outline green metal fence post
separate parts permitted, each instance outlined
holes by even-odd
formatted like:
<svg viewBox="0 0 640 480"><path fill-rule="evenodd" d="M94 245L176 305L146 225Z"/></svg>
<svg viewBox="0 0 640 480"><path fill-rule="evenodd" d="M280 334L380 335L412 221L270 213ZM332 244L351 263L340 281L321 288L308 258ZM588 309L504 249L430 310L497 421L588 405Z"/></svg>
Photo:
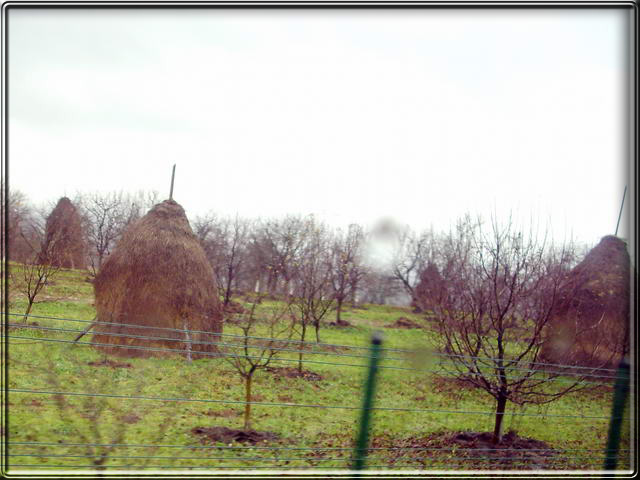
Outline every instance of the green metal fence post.
<svg viewBox="0 0 640 480"><path fill-rule="evenodd" d="M371 341L372 345L370 363L366 382L362 409L361 414L353 467L354 470L363 470L365 467L365 459L367 454L369 429L371 413L373 403L375 388L375 383L381 349L382 339L382 334L379 332L374 332Z"/></svg>
<svg viewBox="0 0 640 480"><path fill-rule="evenodd" d="M625 406L629 391L630 365L625 357L620 363L617 374L617 379L615 385L611 419L609 429L607 445L605 455L604 470L614 470L616 469L619 446L620 441L621 427Z"/></svg>

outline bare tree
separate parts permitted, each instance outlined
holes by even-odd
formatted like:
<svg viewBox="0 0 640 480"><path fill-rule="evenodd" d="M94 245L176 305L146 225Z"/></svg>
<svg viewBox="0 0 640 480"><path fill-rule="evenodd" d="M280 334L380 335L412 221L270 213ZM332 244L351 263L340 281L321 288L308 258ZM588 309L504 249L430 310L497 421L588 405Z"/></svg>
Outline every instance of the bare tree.
<svg viewBox="0 0 640 480"><path fill-rule="evenodd" d="M42 291L46 285L60 270L61 266L49 260L54 256L50 253L57 250L57 243L60 238L58 234L49 237L49 241L43 247L33 254L32 261L25 263L22 267L22 282L20 285L20 290L27 300L27 307L22 322L27 323L29 315L37 297Z"/></svg>
<svg viewBox="0 0 640 480"><path fill-rule="evenodd" d="M193 231L196 236L204 246L209 238L210 235L216 227L219 222L218 216L214 213L210 212L203 216L198 216L190 222L192 226Z"/></svg>
<svg viewBox="0 0 640 480"><path fill-rule="evenodd" d="M249 239L249 234L251 230L251 225L249 221L241 218L236 215L234 219L227 222L225 226L225 235L227 239L224 255L225 263L224 267L225 271L223 277L219 279L224 289L223 296L223 303L225 307L230 303L234 287L245 263L246 255L246 251Z"/></svg>
<svg viewBox="0 0 640 480"><path fill-rule="evenodd" d="M23 320L26 324L36 298L44 288L48 281L50 281L59 270L59 267L55 266L50 263L44 263L32 262L23 265L23 278L24 282L21 287L21 291L25 296L27 300L27 306Z"/></svg>
<svg viewBox="0 0 640 480"><path fill-rule="evenodd" d="M2 236L3 258L6 258L5 246L7 247L11 260L21 263L26 263L34 259L34 255L39 249L44 233L44 219L38 210L33 207L25 194L18 190L8 188L8 201L5 207L5 197L3 193L1 206L2 220ZM4 191L4 181L1 187ZM5 244L5 232L7 236Z"/></svg>
<svg viewBox="0 0 640 480"><path fill-rule="evenodd" d="M134 194L127 194L120 192L78 194L74 201L80 208L83 214L84 221L90 247L89 260L94 275L115 246L118 239L126 227L134 221L140 218L153 204L158 202L159 196L157 192L146 192L140 191Z"/></svg>
<svg viewBox="0 0 640 480"><path fill-rule="evenodd" d="M336 302L336 321L340 323L343 304L347 298L355 296L356 289L364 274L364 270L361 265L362 261L361 257L361 253L364 237L364 233L362 229L359 225L354 224L350 225L346 234L339 232L333 242L331 249L332 258L330 284L333 290L333 295Z"/></svg>
<svg viewBox="0 0 640 480"><path fill-rule="evenodd" d="M227 239L224 233L224 226L225 220L214 213L210 212L205 215L196 217L192 224L195 235L200 240L208 260L213 269L220 297L224 295L224 288L221 280L224 274L225 253Z"/></svg>
<svg viewBox="0 0 640 480"><path fill-rule="evenodd" d="M407 226L396 234L396 246L392 262L392 275L402 286L410 297L414 299L415 293L415 287L419 280L420 275L430 257L434 255L434 235L431 230L427 230L418 235Z"/></svg>
<svg viewBox="0 0 640 480"><path fill-rule="evenodd" d="M220 218L214 213L210 212L205 215L196 217L192 223L194 233L201 243L208 259L214 271L215 276L218 280L217 285L222 295L221 283L219 280L222 275L224 261L225 239L221 232L223 231L222 224L225 220Z"/></svg>
<svg viewBox="0 0 640 480"><path fill-rule="evenodd" d="M252 221L238 217L219 219L212 213L204 217L198 217L194 222L194 231L202 243L208 258L213 267L224 306L227 307L230 303L241 274L249 256L247 251L252 225Z"/></svg>
<svg viewBox="0 0 640 480"><path fill-rule="evenodd" d="M235 318L234 323L244 332L239 346L227 346L222 349L224 358L236 371L242 377L245 388L245 399L244 422L243 427L245 431L251 429L251 408L253 379L256 372L269 366L274 357L280 353L289 343L294 332L294 324L290 319L291 297L286 298L284 302L279 302L268 314L264 314L266 318L261 321L258 317L257 307L260 302L261 294L254 294L252 298L252 303L246 311ZM266 323L268 332L266 339L255 339L252 334L258 323Z"/></svg>
<svg viewBox="0 0 640 480"><path fill-rule="evenodd" d="M312 217L307 221L306 230L306 240L296 265L297 281L294 291L293 310L297 313L300 330L301 349L298 368L302 372L302 352L308 328L313 326L316 334L316 342L320 342L319 332L322 320L331 308L334 300L330 285L331 277L331 261L329 244L325 225L317 223Z"/></svg>
<svg viewBox="0 0 640 480"><path fill-rule="evenodd" d="M105 195L96 193L78 197L77 202L82 208L87 224L88 239L93 251L90 257L90 264L94 273L99 269L102 263L111 250L115 245L116 240L120 235L126 222L123 217L122 206L122 194L110 193Z"/></svg>
<svg viewBox="0 0 640 480"><path fill-rule="evenodd" d="M493 218L488 233L479 220L474 222L468 215L459 222L455 231L449 234L439 257L444 286L430 299L436 316L436 323L443 342L443 351L452 356L441 365L445 371L475 387L485 390L497 401L493 438L494 444L501 441L503 419L508 401L519 405L548 403L583 386L583 377L578 376L568 383L550 382L563 373L558 368L543 370L540 361L541 350L548 337L547 332L552 313L567 270L566 265L573 261L572 245L554 246L531 230L525 233L517 230L511 220L501 227Z"/></svg>
<svg viewBox="0 0 640 480"><path fill-rule="evenodd" d="M382 305L387 303L398 297L405 292L398 284L397 278L385 271L378 268L369 267L366 271L359 283L361 290L363 303L369 303Z"/></svg>
<svg viewBox="0 0 640 480"><path fill-rule="evenodd" d="M290 284L296 271L295 264L304 245L307 227L307 222L303 217L289 215L280 220L269 220L261 223L253 236L252 247L258 260L266 274L266 290L271 293L281 292L286 295L290 293ZM282 279L282 285L279 290L278 286Z"/></svg>

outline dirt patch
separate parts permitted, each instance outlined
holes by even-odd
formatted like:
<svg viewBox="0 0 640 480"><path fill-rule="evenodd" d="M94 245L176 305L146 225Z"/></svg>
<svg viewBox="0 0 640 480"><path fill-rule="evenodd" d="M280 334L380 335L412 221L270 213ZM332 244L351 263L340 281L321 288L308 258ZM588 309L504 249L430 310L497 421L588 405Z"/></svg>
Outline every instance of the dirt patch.
<svg viewBox="0 0 640 480"><path fill-rule="evenodd" d="M314 381L319 381L323 379L323 377L317 373L305 370L301 372L295 367L267 367L266 370L271 373L278 377L293 378L301 378L305 380Z"/></svg>
<svg viewBox="0 0 640 480"><path fill-rule="evenodd" d="M328 323L329 326L340 327L351 327L352 325L351 323L345 320L341 319L336 321Z"/></svg>
<svg viewBox="0 0 640 480"><path fill-rule="evenodd" d="M400 317L393 324L385 326L387 328L391 328L412 329L419 329L423 328L423 326L405 317Z"/></svg>
<svg viewBox="0 0 640 480"><path fill-rule="evenodd" d="M247 443L251 444L266 443L278 440L278 435L272 432L260 432L253 430L245 430L230 429L226 427L196 427L191 430L191 432L201 437L201 443L206 444L221 442L228 444L233 442L240 443Z"/></svg>
<svg viewBox="0 0 640 480"><path fill-rule="evenodd" d="M232 409L227 409L219 411L211 410L211 409L206 412L204 412L204 415L215 417L218 417L227 418L235 416L239 414L240 413Z"/></svg>
<svg viewBox="0 0 640 480"><path fill-rule="evenodd" d="M517 436L517 432L511 431L504 435L500 444L496 446L492 442L492 433L488 432L466 432L464 431L442 436L443 440L448 441L452 444L456 444L473 448L489 448L501 450L512 449L519 449L528 450L533 449L554 450L544 442L534 439Z"/></svg>
<svg viewBox="0 0 640 480"><path fill-rule="evenodd" d="M142 419L138 416L134 414L126 414L120 418L121 421L128 424L132 424L136 423Z"/></svg>
<svg viewBox="0 0 640 480"><path fill-rule="evenodd" d="M576 468L567 464L558 451L544 442L535 439L522 437L511 431L504 435L500 444L496 445L492 443L492 434L488 432L437 432L424 437L412 437L400 440L387 437L373 438L372 447L396 447L388 463L409 463L406 461L414 461L428 469L449 468L455 464L457 469L500 470L544 470L552 468Z"/></svg>
<svg viewBox="0 0 640 480"><path fill-rule="evenodd" d="M107 359L97 362L88 362L88 365L93 366L107 366L113 368L133 368L133 366L129 363L118 362Z"/></svg>

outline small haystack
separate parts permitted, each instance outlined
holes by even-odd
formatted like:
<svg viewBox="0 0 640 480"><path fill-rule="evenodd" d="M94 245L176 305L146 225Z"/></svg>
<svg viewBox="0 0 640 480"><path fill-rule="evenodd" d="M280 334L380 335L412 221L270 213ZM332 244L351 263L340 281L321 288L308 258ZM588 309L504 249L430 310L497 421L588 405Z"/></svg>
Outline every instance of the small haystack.
<svg viewBox="0 0 640 480"><path fill-rule="evenodd" d="M81 217L77 209L67 197L62 197L46 220L46 227L45 236L38 263L49 263L58 267L76 269L86 269L86 259L87 247Z"/></svg>
<svg viewBox="0 0 640 480"><path fill-rule="evenodd" d="M194 352L215 352L215 346L196 342L215 342L220 339L215 335L193 331L221 333L223 318L222 307L218 297L213 270L200 243L191 229L183 208L171 199L156 205L144 216L126 230L116 248L103 264L94 282L97 322L114 322L115 325L96 324L92 341L97 344L131 345L154 349L161 348L183 351L187 357ZM101 346L102 350L122 356L137 356L160 355L165 352L141 349ZM140 339L117 335L130 335L163 337L163 340Z"/></svg>
<svg viewBox="0 0 640 480"><path fill-rule="evenodd" d="M435 264L429 263L427 267L421 272L419 282L415 288L414 295L411 305L414 309L414 313L418 313L434 309L433 305L434 300L438 298L442 293L444 286L444 280Z"/></svg>
<svg viewBox="0 0 640 480"><path fill-rule="evenodd" d="M629 351L630 295L630 259L625 242L616 236L605 236L568 275L561 292L550 322L549 339L542 353L545 358L564 363L575 363L589 366L614 365Z"/></svg>

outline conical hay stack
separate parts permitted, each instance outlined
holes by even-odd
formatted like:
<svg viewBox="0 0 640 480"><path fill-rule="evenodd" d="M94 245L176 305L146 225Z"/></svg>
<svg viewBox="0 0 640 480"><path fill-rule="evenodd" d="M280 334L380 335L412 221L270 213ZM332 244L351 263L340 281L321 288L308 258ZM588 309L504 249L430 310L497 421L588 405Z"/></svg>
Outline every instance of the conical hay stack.
<svg viewBox="0 0 640 480"><path fill-rule="evenodd" d="M108 257L94 281L95 301L98 322L112 322L116 325L96 324L93 337L93 343L145 347L141 348L106 347L98 345L103 351L122 356L142 356L198 352L216 352L215 346L198 343L220 341L217 335L192 332L192 330L215 333L222 333L222 309L217 293L213 270L202 247L190 227L183 208L171 199L153 207L147 214L126 230L113 253ZM164 338L151 340L118 335L130 335ZM153 349L170 349L179 351L161 352Z"/></svg>
<svg viewBox="0 0 640 480"><path fill-rule="evenodd" d="M62 197L47 219L44 243L39 258L39 263L48 263L63 268L86 269L86 256L87 248L81 218L77 209L67 197Z"/></svg>
<svg viewBox="0 0 640 480"><path fill-rule="evenodd" d="M434 300L439 298L444 288L444 280L435 264L431 263L421 272L419 282L415 289L414 296L411 304L416 313L422 312L433 309Z"/></svg>
<svg viewBox="0 0 640 480"><path fill-rule="evenodd" d="M614 236L605 236L568 275L561 291L551 319L548 339L542 353L546 359L590 366L613 366L628 352L630 312L630 259L625 242Z"/></svg>

